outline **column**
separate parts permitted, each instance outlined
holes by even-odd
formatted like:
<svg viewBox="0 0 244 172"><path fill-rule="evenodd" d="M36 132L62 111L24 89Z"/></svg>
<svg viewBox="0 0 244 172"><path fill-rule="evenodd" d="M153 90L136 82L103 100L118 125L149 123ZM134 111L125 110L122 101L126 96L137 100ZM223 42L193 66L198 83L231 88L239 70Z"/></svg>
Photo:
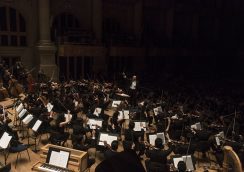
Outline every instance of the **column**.
<svg viewBox="0 0 244 172"><path fill-rule="evenodd" d="M95 35L96 39L98 43L101 43L102 39L102 20L103 12L102 14L103 9L102 4L102 0L92 0L92 17L93 31Z"/></svg>
<svg viewBox="0 0 244 172"><path fill-rule="evenodd" d="M50 19L50 4L49 0L40 0L38 1L39 9L39 29L40 29L39 33L39 38L40 44L50 44Z"/></svg>
<svg viewBox="0 0 244 172"><path fill-rule="evenodd" d="M42 70L46 76L54 81L58 81L58 72L57 67L55 61L55 57L56 49L55 45L51 42L50 37L50 1L48 0L40 0L38 1L39 27L39 39L38 44L36 47L36 54L38 58L39 64L39 70Z"/></svg>

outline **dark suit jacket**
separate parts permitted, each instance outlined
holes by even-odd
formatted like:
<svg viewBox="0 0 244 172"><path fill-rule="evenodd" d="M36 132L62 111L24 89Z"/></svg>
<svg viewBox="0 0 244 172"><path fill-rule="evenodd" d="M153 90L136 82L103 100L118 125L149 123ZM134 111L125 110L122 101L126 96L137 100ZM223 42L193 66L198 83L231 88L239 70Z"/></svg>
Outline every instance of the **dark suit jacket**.
<svg viewBox="0 0 244 172"><path fill-rule="evenodd" d="M167 164L167 156L173 151L173 147L171 145L170 148L167 150L162 150L158 149L148 150L146 152L146 156L151 159L149 160L152 162L157 162L163 164Z"/></svg>
<svg viewBox="0 0 244 172"><path fill-rule="evenodd" d="M142 164L141 163L139 158L135 152L136 151L130 150L126 151L121 152L114 156L105 160L98 165L95 170L95 172L145 172L145 170Z"/></svg>
<svg viewBox="0 0 244 172"><path fill-rule="evenodd" d="M107 159L112 157L118 154L118 152L114 151L113 151L110 149L106 150L104 153L105 159Z"/></svg>

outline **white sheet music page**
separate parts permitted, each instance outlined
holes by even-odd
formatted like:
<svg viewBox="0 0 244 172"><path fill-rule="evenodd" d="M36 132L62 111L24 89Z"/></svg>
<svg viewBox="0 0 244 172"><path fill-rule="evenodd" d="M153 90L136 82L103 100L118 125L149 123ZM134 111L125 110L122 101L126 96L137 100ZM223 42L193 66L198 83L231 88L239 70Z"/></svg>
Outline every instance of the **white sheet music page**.
<svg viewBox="0 0 244 172"><path fill-rule="evenodd" d="M53 106L50 102L49 104L48 102L47 107L48 112L51 112L54 106L54 104Z"/></svg>
<svg viewBox="0 0 244 172"><path fill-rule="evenodd" d="M121 111L123 110L119 111L119 115L118 118L119 120L124 119L130 119L130 115L129 117L130 111L128 110Z"/></svg>
<svg viewBox="0 0 244 172"><path fill-rule="evenodd" d="M21 118L24 116L27 111L26 109L21 109L23 110L19 113L18 117Z"/></svg>
<svg viewBox="0 0 244 172"><path fill-rule="evenodd" d="M121 101L113 101L112 103L112 107L118 107L120 105Z"/></svg>
<svg viewBox="0 0 244 172"><path fill-rule="evenodd" d="M61 150L59 154L60 156L59 167L61 167L66 168L68 163L69 157L69 152L62 151Z"/></svg>
<svg viewBox="0 0 244 172"><path fill-rule="evenodd" d="M117 136L109 135L108 136L106 142L107 140L107 144L109 144L111 146L112 141L117 140Z"/></svg>
<svg viewBox="0 0 244 172"><path fill-rule="evenodd" d="M97 108L95 109L93 114L97 116L99 116L100 112L101 114L102 109L101 108Z"/></svg>
<svg viewBox="0 0 244 172"><path fill-rule="evenodd" d="M157 137L157 135L155 134L151 134L153 135L149 135L149 143L154 146L155 146L155 141Z"/></svg>
<svg viewBox="0 0 244 172"><path fill-rule="evenodd" d="M193 164L191 155L186 155L188 156L182 156L183 160L186 164L187 170L193 171L194 169L194 165Z"/></svg>
<svg viewBox="0 0 244 172"><path fill-rule="evenodd" d="M181 161L183 161L183 158L181 157L177 157L179 158L173 158L174 167L177 169L178 167L178 163Z"/></svg>
<svg viewBox="0 0 244 172"><path fill-rule="evenodd" d="M165 143L165 136L163 132L161 133L157 133L157 138L161 138L163 142L164 145Z"/></svg>
<svg viewBox="0 0 244 172"><path fill-rule="evenodd" d="M6 132L5 131L0 140L0 146L2 149L6 149L7 148L12 137L13 136L11 136Z"/></svg>
<svg viewBox="0 0 244 172"><path fill-rule="evenodd" d="M49 163L50 164L55 166L59 166L60 159L60 155L59 152L55 151L52 151L50 156Z"/></svg>
<svg viewBox="0 0 244 172"><path fill-rule="evenodd" d="M16 108L17 113L20 113L23 109L24 107L22 103Z"/></svg>
<svg viewBox="0 0 244 172"><path fill-rule="evenodd" d="M96 125L100 127L102 127L102 122L104 121L100 120L96 120Z"/></svg>
<svg viewBox="0 0 244 172"><path fill-rule="evenodd" d="M201 123L199 122L195 124L197 129L197 130L201 130Z"/></svg>
<svg viewBox="0 0 244 172"><path fill-rule="evenodd" d="M38 119L32 128L33 131L37 132L37 131L42 123L43 122L39 120Z"/></svg>
<svg viewBox="0 0 244 172"><path fill-rule="evenodd" d="M139 122L135 122L134 132L135 131L141 131L141 123Z"/></svg>
<svg viewBox="0 0 244 172"><path fill-rule="evenodd" d="M104 141L107 141L108 134L106 133L101 133L100 136L99 141L99 145L105 146L104 145Z"/></svg>
<svg viewBox="0 0 244 172"><path fill-rule="evenodd" d="M218 136L215 136L215 140L217 145L220 146L220 140Z"/></svg>
<svg viewBox="0 0 244 172"><path fill-rule="evenodd" d="M33 118L34 117L30 114L28 115L23 119L23 123L26 124L28 124Z"/></svg>
<svg viewBox="0 0 244 172"><path fill-rule="evenodd" d="M130 114L129 110L124 110L124 119L129 119L129 112Z"/></svg>
<svg viewBox="0 0 244 172"><path fill-rule="evenodd" d="M121 111L119 111L118 119L120 120L124 119L123 112Z"/></svg>
<svg viewBox="0 0 244 172"><path fill-rule="evenodd" d="M88 122L89 125L91 129L96 129L96 121L97 120L93 119L90 118Z"/></svg>

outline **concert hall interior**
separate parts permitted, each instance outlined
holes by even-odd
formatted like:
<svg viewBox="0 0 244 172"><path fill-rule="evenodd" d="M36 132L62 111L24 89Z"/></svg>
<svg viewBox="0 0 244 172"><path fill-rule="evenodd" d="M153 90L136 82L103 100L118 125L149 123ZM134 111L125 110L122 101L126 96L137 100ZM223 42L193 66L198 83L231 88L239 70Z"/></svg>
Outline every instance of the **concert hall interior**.
<svg viewBox="0 0 244 172"><path fill-rule="evenodd" d="M186 171L207 172L229 171L238 172L243 171L244 153L244 24L244 0L239 0L0 0L0 172L40 171L51 172L159 172L182 172Z"/></svg>

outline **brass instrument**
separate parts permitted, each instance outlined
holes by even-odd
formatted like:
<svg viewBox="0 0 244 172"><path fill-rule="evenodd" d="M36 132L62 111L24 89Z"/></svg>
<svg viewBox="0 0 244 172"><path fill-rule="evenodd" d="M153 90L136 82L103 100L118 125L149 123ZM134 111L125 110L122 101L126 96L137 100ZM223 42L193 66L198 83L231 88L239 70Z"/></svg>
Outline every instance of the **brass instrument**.
<svg viewBox="0 0 244 172"><path fill-rule="evenodd" d="M229 171L230 163L233 163L233 167L232 171L238 172L242 172L242 165L238 156L233 150L232 147L228 146L224 146L224 155L223 168L223 172L227 172Z"/></svg>

